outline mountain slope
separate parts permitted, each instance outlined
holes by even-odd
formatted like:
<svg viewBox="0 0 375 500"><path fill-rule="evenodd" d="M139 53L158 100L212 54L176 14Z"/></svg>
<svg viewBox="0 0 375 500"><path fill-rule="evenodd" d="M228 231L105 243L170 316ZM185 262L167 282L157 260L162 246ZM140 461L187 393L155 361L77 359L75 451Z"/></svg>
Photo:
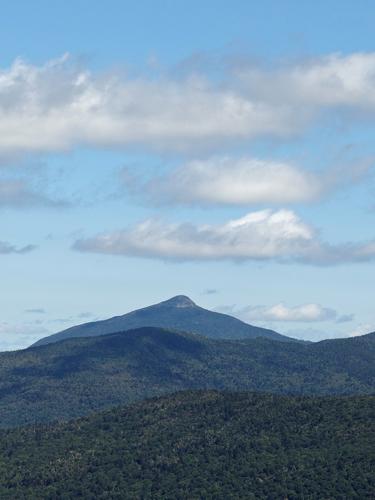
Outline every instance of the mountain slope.
<svg viewBox="0 0 375 500"><path fill-rule="evenodd" d="M295 340L270 330L247 324L231 316L207 310L198 306L186 296L176 296L169 300L116 317L101 321L87 323L69 328L63 331L39 340L33 345L41 345L75 337L87 337L108 334L138 328L150 326L194 333L214 338L237 339L262 337L282 341Z"/></svg>
<svg viewBox="0 0 375 500"><path fill-rule="evenodd" d="M278 393L309 394L375 394L375 335L305 344L258 339L237 341L215 340L191 334L183 334L156 328L143 328L136 330L98 337L71 339L25 350L0 354L0 426L5 427L30 423L73 418L100 409L185 389L219 389L264 391Z"/></svg>
<svg viewBox="0 0 375 500"><path fill-rule="evenodd" d="M47 427L32 427L0 432L0 495L1 499L30 498L36 499L115 498L169 499L175 498L237 499L327 499L372 498L375 487L374 463L375 459L375 397L307 398L241 393L224 393L201 391L180 393L140 403L129 408L119 408L65 424L57 424Z"/></svg>

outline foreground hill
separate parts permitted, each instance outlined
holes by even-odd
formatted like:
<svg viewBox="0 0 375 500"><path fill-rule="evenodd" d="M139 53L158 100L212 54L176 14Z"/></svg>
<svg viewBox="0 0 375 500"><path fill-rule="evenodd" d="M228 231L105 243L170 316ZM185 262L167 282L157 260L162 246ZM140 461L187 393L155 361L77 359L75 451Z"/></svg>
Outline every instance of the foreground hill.
<svg viewBox="0 0 375 500"><path fill-rule="evenodd" d="M41 345L75 337L87 337L108 334L138 328L151 326L193 333L218 339L236 339L261 337L283 341L289 341L296 340L277 333L271 330L250 325L228 315L210 311L198 306L188 297L180 295L158 304L137 310L124 315L101 321L91 322L69 328L63 331L41 339L33 345Z"/></svg>
<svg viewBox="0 0 375 500"><path fill-rule="evenodd" d="M310 398L288 397L246 393L202 392L179 393L163 398L146 401L129 408L119 408L65 424L57 424L47 427L32 427L0 432L0 495L2 499L27 498L40 499L107 498L130 499L231 499L356 499L363 500L372 498L375 490L375 397Z"/></svg>
<svg viewBox="0 0 375 500"><path fill-rule="evenodd" d="M78 338L24 350L0 354L0 426L4 427L36 422L45 422L56 419L68 419L83 415L95 410L186 389L219 389L260 391L280 393L322 395L329 394L375 394L375 333L357 338L325 341L314 344L305 344L258 339L237 341L214 340L191 334L183 334L157 328L143 328L122 333L98 337Z"/></svg>

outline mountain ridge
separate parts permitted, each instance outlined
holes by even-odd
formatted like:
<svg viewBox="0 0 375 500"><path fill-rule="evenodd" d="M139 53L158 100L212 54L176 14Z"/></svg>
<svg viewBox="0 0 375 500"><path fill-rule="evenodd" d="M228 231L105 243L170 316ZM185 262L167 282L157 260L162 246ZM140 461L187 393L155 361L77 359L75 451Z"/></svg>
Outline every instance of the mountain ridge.
<svg viewBox="0 0 375 500"><path fill-rule="evenodd" d="M70 419L99 410L177 391L191 389L207 389L269 392L277 394L326 395L375 394L375 334L347 339L328 340L316 343L280 342L264 338L235 340L213 339L189 333L184 333L152 327L148 327L102 336L69 338L63 341L0 354L0 427L10 427L31 423Z"/></svg>

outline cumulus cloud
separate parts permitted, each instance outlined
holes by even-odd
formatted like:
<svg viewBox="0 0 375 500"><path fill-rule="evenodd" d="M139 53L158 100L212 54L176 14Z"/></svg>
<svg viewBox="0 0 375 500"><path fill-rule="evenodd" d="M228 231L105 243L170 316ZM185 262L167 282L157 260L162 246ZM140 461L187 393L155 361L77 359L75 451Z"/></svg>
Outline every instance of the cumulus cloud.
<svg viewBox="0 0 375 500"><path fill-rule="evenodd" d="M311 228L300 220L293 212L285 210L276 211L264 210L251 213L239 219L232 220L221 225L206 225L196 226L190 223L174 224L166 224L160 221L148 220L130 229L97 236L91 239L79 240L75 243L74 248L81 251L91 251L104 253L148 257L154 257L184 260L193 259L232 259L237 260L278 258L282 259L297 258L310 251L315 244L313 232Z"/></svg>
<svg viewBox="0 0 375 500"><path fill-rule="evenodd" d="M71 63L68 56L36 66L18 59L8 68L0 70L0 154L12 154L21 152L65 150L80 145L100 147L136 145L140 144L167 150L189 150L195 146L216 147L226 140L245 140L262 135L285 137L298 133L315 119L321 110L340 107L374 114L375 108L375 53L357 53L349 55L337 54L283 66L270 70L258 65L225 74L222 79L213 80L202 73L174 79L171 75L132 78L114 74L94 74Z"/></svg>
<svg viewBox="0 0 375 500"><path fill-rule="evenodd" d="M153 179L144 184L130 179L130 183L132 189L156 201L164 203L171 203L230 204L234 205L264 203L283 203L310 202L318 199L331 190L346 183L355 181L364 176L372 163L367 160L350 167L329 169L327 172L317 173L284 162L266 161L254 158L244 157L239 159L227 157L217 157L206 160L197 160L191 161L173 171ZM125 183L129 177L125 176Z"/></svg>
<svg viewBox="0 0 375 500"><path fill-rule="evenodd" d="M279 303L272 306L250 306L243 308L240 312L241 317L245 318L250 321L304 322L315 322L333 320L337 318L337 312L330 308L324 307L318 304L312 303L289 307L282 303Z"/></svg>
<svg viewBox="0 0 375 500"><path fill-rule="evenodd" d="M159 220L147 220L127 229L97 235L91 238L77 240L73 246L74 250L107 254L176 260L232 260L236 261L257 260L275 260L281 262L293 262L320 265L329 265L352 262L363 262L375 259L375 242L356 244L350 243L333 246L321 241L317 231L308 224L304 222L291 210L272 210L268 209L249 213L243 217L215 225L196 225L189 223L165 223Z"/></svg>
<svg viewBox="0 0 375 500"><path fill-rule="evenodd" d="M3 254L3 255L8 254L24 254L28 253L32 251L36 248L36 246L31 244L21 247L16 247L16 246L9 243L8 242L0 241L0 255Z"/></svg>

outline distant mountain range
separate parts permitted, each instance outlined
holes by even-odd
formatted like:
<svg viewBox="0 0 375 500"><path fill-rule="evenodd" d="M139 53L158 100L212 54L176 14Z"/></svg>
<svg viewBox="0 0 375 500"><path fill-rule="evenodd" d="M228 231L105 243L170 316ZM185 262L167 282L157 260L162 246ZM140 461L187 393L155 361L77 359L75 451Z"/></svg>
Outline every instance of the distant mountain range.
<svg viewBox="0 0 375 500"><path fill-rule="evenodd" d="M217 339L248 339L260 337L282 341L291 341L296 340L271 330L247 324L231 316L211 311L198 306L188 297L180 295L163 302L131 312L121 316L117 316L106 320L91 322L72 327L41 339L34 344L35 346L42 345L74 337L88 337L119 332L148 326L157 327L198 334Z"/></svg>
<svg viewBox="0 0 375 500"><path fill-rule="evenodd" d="M148 327L114 334L84 338L73 338L63 341L19 351L0 353L0 427L9 427L30 423L69 419L100 409L186 389L246 390L290 394L322 395L337 394L375 394L375 333L356 338L332 340L315 343L281 342L263 338L236 340L216 340L197 335L181 333L159 328Z"/></svg>
<svg viewBox="0 0 375 500"><path fill-rule="evenodd" d="M64 424L0 431L0 499L63 499L90 498L163 500L168 499L236 499L250 500L283 499L373 499L375 488L374 462L375 438L375 397L325 398L307 398L241 393L221 393L214 391L189 391L139 403L131 407L114 409Z"/></svg>

